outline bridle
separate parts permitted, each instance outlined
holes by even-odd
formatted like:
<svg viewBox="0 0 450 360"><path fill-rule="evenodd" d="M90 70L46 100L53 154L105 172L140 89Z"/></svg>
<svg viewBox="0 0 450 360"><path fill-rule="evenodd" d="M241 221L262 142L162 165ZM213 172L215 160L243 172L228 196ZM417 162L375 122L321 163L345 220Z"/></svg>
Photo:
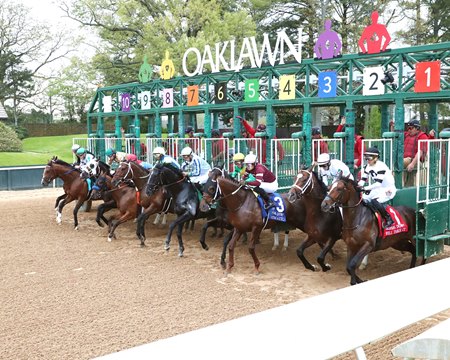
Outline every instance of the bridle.
<svg viewBox="0 0 450 360"><path fill-rule="evenodd" d="M342 203L342 199L344 194L344 189L343 189L339 191L339 195L335 198L334 198L328 194L326 196L324 200L330 199L333 203L335 205L344 208L354 208L358 207L361 203L363 199L361 195L360 198L358 202L354 205L345 205ZM348 190L346 184L345 185L345 190L349 191Z"/></svg>
<svg viewBox="0 0 450 360"><path fill-rule="evenodd" d="M313 176L312 172L311 172L307 170L301 170L297 175L295 183L292 185L291 189L295 187L293 194L295 194L295 199L292 199L294 200L289 199L289 202L293 203L294 202L299 198L304 195L308 194L312 192L314 188ZM302 186L297 185L298 181L302 178L303 178L303 172L305 172L308 174L308 178L304 185ZM308 188L309 186L310 188L309 192L306 192ZM300 194L299 196L298 192L299 190Z"/></svg>
<svg viewBox="0 0 450 360"><path fill-rule="evenodd" d="M167 184L164 183L165 178L164 180L163 178L164 174L163 171L160 170L158 176L159 174L159 182L157 182L154 184L147 184L148 188L153 192L156 192L159 187L161 187L170 188L170 187L185 181L186 180L186 176L183 175L180 179L174 182ZM150 180L152 178L149 178L149 182ZM155 170L156 169L152 170L155 171Z"/></svg>
<svg viewBox="0 0 450 360"><path fill-rule="evenodd" d="M48 178L43 175L42 180L47 184L48 184L52 181L58 177L55 173L54 169L52 165L56 163L55 162L54 160L51 160L51 165L47 164L45 169L44 173L48 170L46 169L50 169L51 174L52 175ZM58 176L61 176L67 175L75 171L80 171L72 166L70 169L60 175Z"/></svg>
<svg viewBox="0 0 450 360"><path fill-rule="evenodd" d="M126 174L120 178L117 184L119 184L123 182L130 177L127 176L131 173L130 179L132 179L134 178L134 174L131 163L132 162L126 161L120 163L123 164L127 164L128 169L127 170ZM147 174L143 176L141 176L137 177L140 179L144 179L150 176L150 173Z"/></svg>

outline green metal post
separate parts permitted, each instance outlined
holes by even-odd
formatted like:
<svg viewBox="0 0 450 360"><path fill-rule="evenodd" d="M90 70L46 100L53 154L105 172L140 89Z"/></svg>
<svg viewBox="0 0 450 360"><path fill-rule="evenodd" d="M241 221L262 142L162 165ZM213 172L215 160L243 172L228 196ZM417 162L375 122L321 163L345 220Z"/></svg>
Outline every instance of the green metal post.
<svg viewBox="0 0 450 360"><path fill-rule="evenodd" d="M185 136L185 123L184 114L182 110L179 110L178 115L178 133L180 138L184 138Z"/></svg>
<svg viewBox="0 0 450 360"><path fill-rule="evenodd" d="M168 116L168 133L173 133L173 116L174 115L170 114Z"/></svg>
<svg viewBox="0 0 450 360"><path fill-rule="evenodd" d="M390 119L389 106L388 104L383 103L381 106L381 133L387 132L390 131L389 126Z"/></svg>
<svg viewBox="0 0 450 360"><path fill-rule="evenodd" d="M204 131L207 138L210 138L211 136L211 114L209 110L210 109L206 109L204 115Z"/></svg>
<svg viewBox="0 0 450 360"><path fill-rule="evenodd" d="M305 103L303 107L303 131L304 131L306 135L305 144L305 148L301 151L305 153L304 154L305 163L307 164L311 164L312 162L312 155L311 151L312 147L312 117L310 105L309 103Z"/></svg>
<svg viewBox="0 0 450 360"><path fill-rule="evenodd" d="M239 139L241 130L240 121L235 117L240 116L239 107L235 106L233 108L233 129L234 137Z"/></svg>
<svg viewBox="0 0 450 360"><path fill-rule="evenodd" d="M394 174L397 188L403 188L403 179L402 181L403 173L403 161L404 151L403 147L404 141L404 103L402 99L396 99L395 104L395 110L394 131L399 135L394 138L394 144L393 148L394 156Z"/></svg>
<svg viewBox="0 0 450 360"><path fill-rule="evenodd" d="M265 143L266 149L266 162L269 166L269 168L272 162L271 141L276 135L276 121L275 116L272 105L271 106L270 104L266 106L266 129L268 137L266 140L266 145Z"/></svg>
<svg viewBox="0 0 450 360"><path fill-rule="evenodd" d="M345 149L345 155L346 153L345 159L346 159L345 163L349 168L351 172L354 172L354 155L355 133L355 110L353 106L353 101L346 101L346 123L345 130L346 134Z"/></svg>
<svg viewBox="0 0 450 360"><path fill-rule="evenodd" d="M197 132L197 127L196 114L194 113L189 113L189 125L193 127L195 132Z"/></svg>
<svg viewBox="0 0 450 360"><path fill-rule="evenodd" d="M162 122L160 114L160 112L156 112L155 117L155 133L156 133L158 138L161 138L162 136Z"/></svg>
<svg viewBox="0 0 450 360"><path fill-rule="evenodd" d="M434 129L436 138L437 138L439 134L438 133L438 107L436 102L431 102L428 116L429 120L429 127L428 132L432 129Z"/></svg>
<svg viewBox="0 0 450 360"><path fill-rule="evenodd" d="M215 129L219 129L219 116L218 112L214 112L213 115L213 124L212 128Z"/></svg>
<svg viewBox="0 0 450 360"><path fill-rule="evenodd" d="M135 151L138 158L141 156L140 137L141 133L140 128L140 119L137 112L135 112L134 121L135 138L139 139L136 142L135 147Z"/></svg>

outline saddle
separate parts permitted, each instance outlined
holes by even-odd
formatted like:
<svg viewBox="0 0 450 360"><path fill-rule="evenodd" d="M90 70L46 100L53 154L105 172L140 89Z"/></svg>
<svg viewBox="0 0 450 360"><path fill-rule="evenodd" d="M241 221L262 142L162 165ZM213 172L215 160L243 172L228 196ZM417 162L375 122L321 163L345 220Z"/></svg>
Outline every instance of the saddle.
<svg viewBox="0 0 450 360"><path fill-rule="evenodd" d="M404 232L408 232L408 226L399 212L393 207L389 205L386 206L386 210L391 216L394 222L394 224L388 228L384 229L382 226L383 218L381 215L370 203L364 202L364 203L373 213L376 219L378 226L378 236L376 242L376 248L380 247L379 246L379 242L389 236L397 234Z"/></svg>

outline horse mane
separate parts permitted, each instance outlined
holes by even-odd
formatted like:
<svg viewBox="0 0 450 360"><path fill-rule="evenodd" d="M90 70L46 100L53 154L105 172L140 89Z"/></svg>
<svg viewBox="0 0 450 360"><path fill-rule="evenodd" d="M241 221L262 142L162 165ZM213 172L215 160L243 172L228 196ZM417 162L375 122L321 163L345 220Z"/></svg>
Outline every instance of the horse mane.
<svg viewBox="0 0 450 360"><path fill-rule="evenodd" d="M48 165L51 165L52 161L53 162L60 165L73 168L73 165L66 162L62 160L57 158L58 157L54 157L53 159L49 161Z"/></svg>
<svg viewBox="0 0 450 360"><path fill-rule="evenodd" d="M340 175L339 180L341 180L345 182L346 184L348 183L352 184L355 190L359 193L363 191L359 185L358 185L357 181L350 178L350 177Z"/></svg>
<svg viewBox="0 0 450 360"><path fill-rule="evenodd" d="M318 171L311 171L313 175L316 179L320 186L323 193L326 194L328 192L328 188L321 178L319 176L317 172Z"/></svg>
<svg viewBox="0 0 450 360"><path fill-rule="evenodd" d="M239 185L239 181L236 180L230 177L224 177L223 180L228 183L236 185Z"/></svg>

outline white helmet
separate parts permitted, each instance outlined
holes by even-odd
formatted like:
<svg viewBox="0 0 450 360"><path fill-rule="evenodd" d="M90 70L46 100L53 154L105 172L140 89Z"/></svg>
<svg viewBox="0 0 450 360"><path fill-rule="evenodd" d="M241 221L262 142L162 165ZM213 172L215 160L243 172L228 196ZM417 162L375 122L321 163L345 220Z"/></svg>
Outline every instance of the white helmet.
<svg viewBox="0 0 450 360"><path fill-rule="evenodd" d="M188 147L183 148L181 152L181 156L188 156L192 154L193 153L193 149L192 151L191 147L187 146Z"/></svg>
<svg viewBox="0 0 450 360"><path fill-rule="evenodd" d="M73 152L76 152L80 147L81 146L77 144L73 144L71 149L72 149Z"/></svg>
<svg viewBox="0 0 450 360"><path fill-rule="evenodd" d="M165 155L166 153L165 149L162 147L155 147L153 150L153 155L157 155L155 154L161 155Z"/></svg>
<svg viewBox="0 0 450 360"><path fill-rule="evenodd" d="M330 161L330 155L327 153L320 153L318 157L317 162L319 166L322 165L327 165Z"/></svg>
<svg viewBox="0 0 450 360"><path fill-rule="evenodd" d="M256 162L257 156L254 154L253 153L249 153L249 154L245 156L244 163L247 164L254 164Z"/></svg>

